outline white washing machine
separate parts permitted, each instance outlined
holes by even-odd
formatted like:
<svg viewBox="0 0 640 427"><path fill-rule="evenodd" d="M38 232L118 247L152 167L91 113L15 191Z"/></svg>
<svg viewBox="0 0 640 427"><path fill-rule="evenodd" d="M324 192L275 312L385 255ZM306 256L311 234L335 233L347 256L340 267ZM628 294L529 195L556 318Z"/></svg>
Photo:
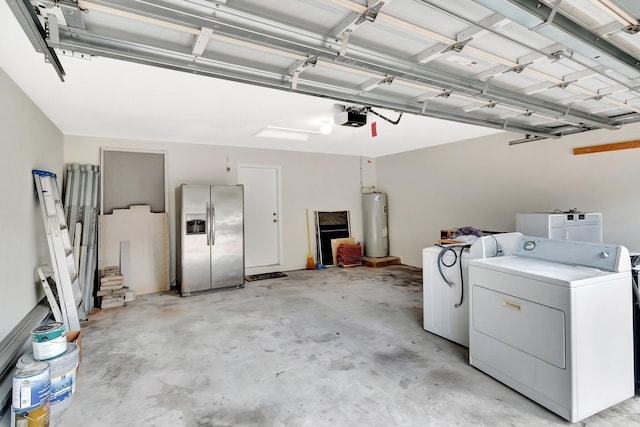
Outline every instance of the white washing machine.
<svg viewBox="0 0 640 427"><path fill-rule="evenodd" d="M423 321L425 330L467 347L469 343L468 290L468 264L470 259L500 256L510 254L521 235L520 233L504 233L481 237L472 244L448 245L435 246L423 249Z"/></svg>
<svg viewBox="0 0 640 427"><path fill-rule="evenodd" d="M621 246L582 242L575 242L523 236L510 256L499 258L471 260L469 265L470 295L470 364L474 366L568 420L576 422L634 396L633 330L630 261L628 250Z"/></svg>

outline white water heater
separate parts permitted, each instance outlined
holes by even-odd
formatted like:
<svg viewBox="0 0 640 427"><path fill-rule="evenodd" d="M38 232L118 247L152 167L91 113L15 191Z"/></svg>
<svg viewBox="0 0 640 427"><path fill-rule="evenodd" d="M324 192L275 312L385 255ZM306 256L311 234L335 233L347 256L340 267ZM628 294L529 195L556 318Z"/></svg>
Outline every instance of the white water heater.
<svg viewBox="0 0 640 427"><path fill-rule="evenodd" d="M369 193L363 195L363 217L364 245L364 256L368 257L377 258L385 257L389 255L388 237L388 220L387 198L385 193Z"/></svg>

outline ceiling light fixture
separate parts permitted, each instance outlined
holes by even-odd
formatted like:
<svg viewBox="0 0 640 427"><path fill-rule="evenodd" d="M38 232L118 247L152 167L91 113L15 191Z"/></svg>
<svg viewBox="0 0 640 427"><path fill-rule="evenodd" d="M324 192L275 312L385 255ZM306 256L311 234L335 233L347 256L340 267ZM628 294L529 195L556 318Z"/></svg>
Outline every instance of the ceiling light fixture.
<svg viewBox="0 0 640 427"><path fill-rule="evenodd" d="M293 140L298 141L308 141L308 135L293 129L270 127L272 126L268 126L254 135L257 137L277 139Z"/></svg>
<svg viewBox="0 0 640 427"><path fill-rule="evenodd" d="M328 135L332 133L333 129L333 125L331 123L324 121L320 126L320 133L324 135Z"/></svg>
<svg viewBox="0 0 640 427"><path fill-rule="evenodd" d="M253 136L260 137L303 141L307 141L310 134L318 134L327 135L331 133L333 129L331 123L325 121L320 126L319 130L312 130L273 126L267 126L255 135Z"/></svg>

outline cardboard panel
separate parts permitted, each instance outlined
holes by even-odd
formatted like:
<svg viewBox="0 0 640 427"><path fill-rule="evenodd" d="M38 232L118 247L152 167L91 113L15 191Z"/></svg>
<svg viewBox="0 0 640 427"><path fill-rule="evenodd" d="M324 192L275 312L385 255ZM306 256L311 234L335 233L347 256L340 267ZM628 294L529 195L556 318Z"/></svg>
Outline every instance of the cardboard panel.
<svg viewBox="0 0 640 427"><path fill-rule="evenodd" d="M121 250L122 242L128 242L129 254L124 254L129 261L130 277L127 281L136 295L165 291L169 290L169 253L168 230L168 218L166 213L151 213L149 205L132 206L128 209L114 209L112 215L99 215L99 247L98 268L102 269L107 266L121 266Z"/></svg>

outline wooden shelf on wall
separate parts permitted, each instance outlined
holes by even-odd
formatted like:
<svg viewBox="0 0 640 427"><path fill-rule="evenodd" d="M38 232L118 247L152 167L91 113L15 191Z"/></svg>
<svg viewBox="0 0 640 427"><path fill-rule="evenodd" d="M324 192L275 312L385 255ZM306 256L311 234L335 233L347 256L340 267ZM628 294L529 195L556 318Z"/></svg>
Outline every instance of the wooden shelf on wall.
<svg viewBox="0 0 640 427"><path fill-rule="evenodd" d="M636 148L640 148L640 140L633 140L635 141L620 142L587 147L574 148L574 155L588 154L592 153L612 151Z"/></svg>

